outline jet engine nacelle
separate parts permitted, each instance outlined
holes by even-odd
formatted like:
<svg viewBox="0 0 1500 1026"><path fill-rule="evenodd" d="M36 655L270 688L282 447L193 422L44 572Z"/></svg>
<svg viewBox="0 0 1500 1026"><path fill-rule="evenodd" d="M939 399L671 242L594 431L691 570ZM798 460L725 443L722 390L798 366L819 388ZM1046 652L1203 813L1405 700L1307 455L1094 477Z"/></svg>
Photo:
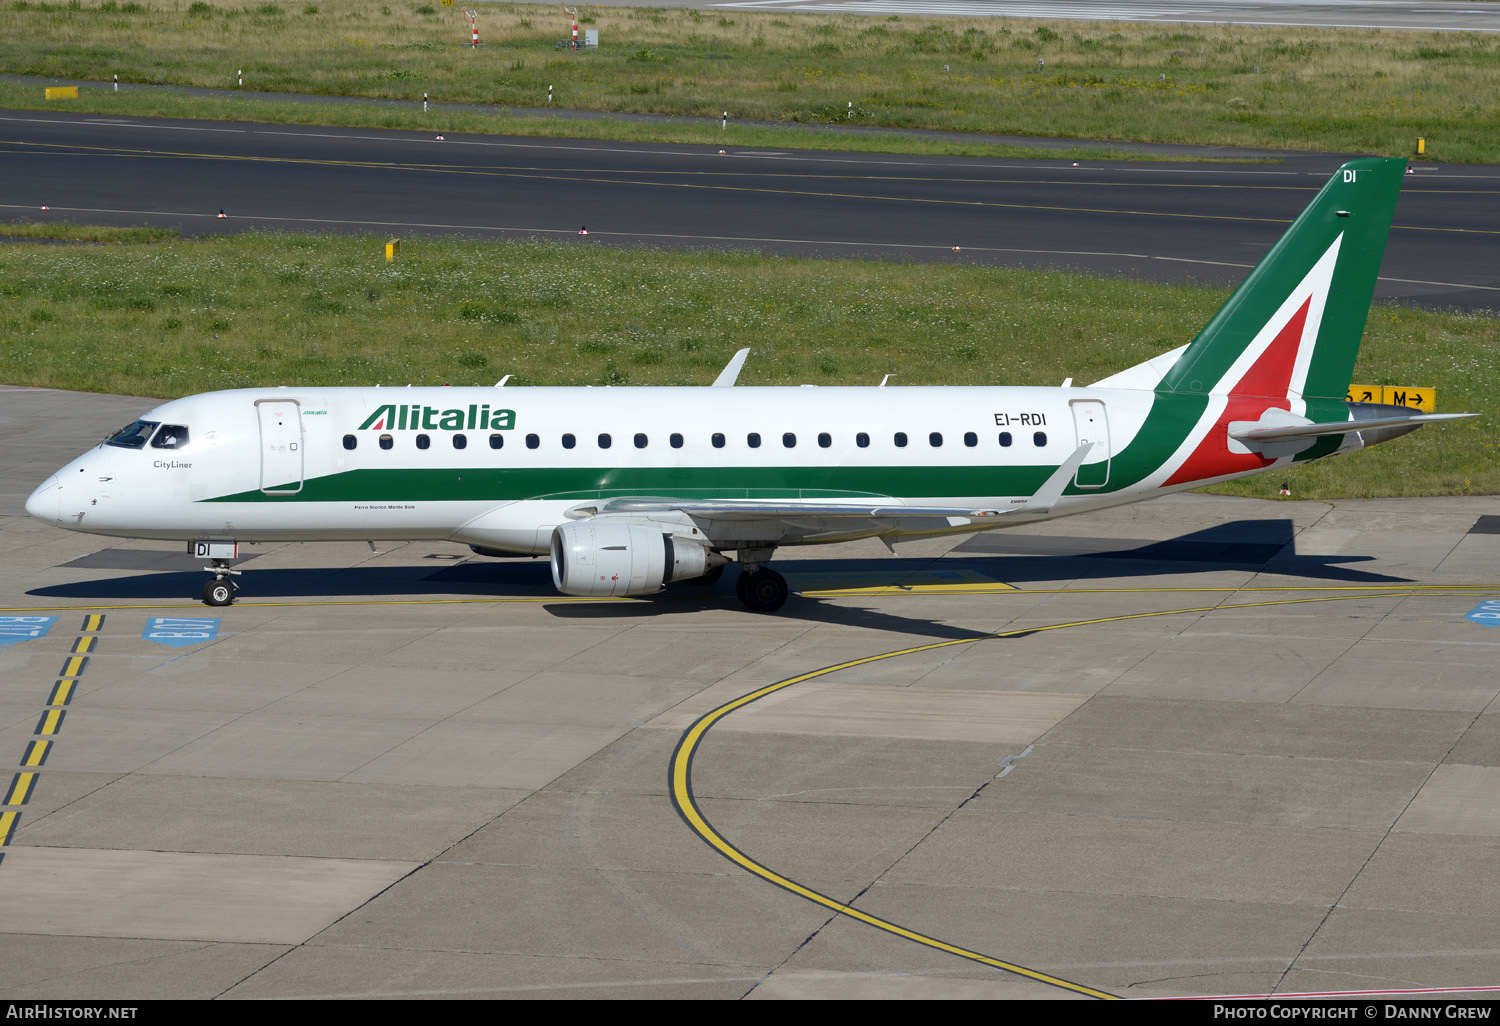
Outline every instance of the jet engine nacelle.
<svg viewBox="0 0 1500 1026"><path fill-rule="evenodd" d="M551 542L551 567L555 587L562 593L575 596L598 597L650 594L660 590L666 583L698 577L728 562L728 558L688 539L678 539L646 525L593 517L561 525L553 531Z"/></svg>

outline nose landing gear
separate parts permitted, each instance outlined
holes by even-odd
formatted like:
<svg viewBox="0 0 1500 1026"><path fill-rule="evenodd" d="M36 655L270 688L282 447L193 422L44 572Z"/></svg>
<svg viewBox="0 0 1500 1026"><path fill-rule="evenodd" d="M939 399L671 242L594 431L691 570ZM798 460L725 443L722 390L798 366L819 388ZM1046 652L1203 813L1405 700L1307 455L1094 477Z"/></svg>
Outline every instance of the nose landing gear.
<svg viewBox="0 0 1500 1026"><path fill-rule="evenodd" d="M205 567L205 571L215 574L214 578L206 583L203 590L203 601L210 606L227 606L233 603L238 588L231 576L238 576L241 572L230 569L228 560L214 559L211 566Z"/></svg>

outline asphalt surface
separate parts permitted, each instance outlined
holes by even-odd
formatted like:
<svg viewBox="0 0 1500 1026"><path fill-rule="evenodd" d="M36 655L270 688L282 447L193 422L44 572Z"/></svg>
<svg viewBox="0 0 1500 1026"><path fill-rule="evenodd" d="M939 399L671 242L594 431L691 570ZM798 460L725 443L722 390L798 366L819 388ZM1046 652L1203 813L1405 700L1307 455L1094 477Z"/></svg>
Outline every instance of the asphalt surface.
<svg viewBox="0 0 1500 1026"><path fill-rule="evenodd" d="M1078 268L1164 280L1238 281L1267 250L1343 159L1339 154L1292 154L1280 165L1109 163L839 154L481 136L250 124L115 118L47 112L0 111L0 179L6 183L0 217L171 226L193 235L256 229L353 231L388 236L431 234L544 237L590 244L645 244L674 247L751 247L781 252ZM1500 308L1500 167L1418 164L1403 191L1376 295L1429 306Z"/></svg>

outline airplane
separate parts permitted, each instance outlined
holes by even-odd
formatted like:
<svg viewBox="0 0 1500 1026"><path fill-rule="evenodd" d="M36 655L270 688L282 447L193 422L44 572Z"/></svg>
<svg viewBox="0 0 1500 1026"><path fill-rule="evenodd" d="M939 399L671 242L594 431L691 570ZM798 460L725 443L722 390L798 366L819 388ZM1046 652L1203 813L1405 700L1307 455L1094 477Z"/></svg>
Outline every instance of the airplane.
<svg viewBox="0 0 1500 1026"><path fill-rule="evenodd" d="M182 541L209 565L202 599L212 607L235 601L238 545L282 541L438 540L464 543L484 556L550 556L554 586L567 596L647 596L677 581L712 582L730 561L740 563L737 597L750 610L773 612L788 598L788 582L766 563L779 548L875 537L886 542L1010 527L1120 505L1358 450L1460 414L1424 415L1403 407L1345 400L1406 164L1402 159L1362 158L1345 162L1191 343L1083 387L737 387L743 349L710 387L279 387L210 392L163 403L53 474L27 500L28 514L68 530L109 536Z"/></svg>

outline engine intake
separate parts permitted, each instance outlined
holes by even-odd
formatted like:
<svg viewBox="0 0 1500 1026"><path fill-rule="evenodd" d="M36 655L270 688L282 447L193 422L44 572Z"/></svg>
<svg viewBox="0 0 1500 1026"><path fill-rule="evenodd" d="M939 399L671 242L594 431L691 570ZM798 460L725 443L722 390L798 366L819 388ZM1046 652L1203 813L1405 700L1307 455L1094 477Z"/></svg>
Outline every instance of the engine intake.
<svg viewBox="0 0 1500 1026"><path fill-rule="evenodd" d="M603 519L590 518L561 525L554 530L551 540L551 568L555 586L562 594L597 597L652 594L671 582L698 577L729 561L726 557L692 541L677 539L652 527Z"/></svg>

